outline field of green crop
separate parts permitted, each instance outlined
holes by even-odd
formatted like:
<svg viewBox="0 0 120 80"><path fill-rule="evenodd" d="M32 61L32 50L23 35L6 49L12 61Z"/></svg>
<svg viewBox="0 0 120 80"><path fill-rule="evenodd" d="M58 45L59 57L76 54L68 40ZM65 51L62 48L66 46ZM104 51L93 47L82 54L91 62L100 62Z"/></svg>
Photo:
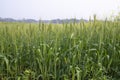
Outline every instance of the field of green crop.
<svg viewBox="0 0 120 80"><path fill-rule="evenodd" d="M94 21L75 23L52 24L38 23L40 24L30 23L14 23L0 22L0 80L120 80L120 22L118 21L98 21L96 20Z"/></svg>

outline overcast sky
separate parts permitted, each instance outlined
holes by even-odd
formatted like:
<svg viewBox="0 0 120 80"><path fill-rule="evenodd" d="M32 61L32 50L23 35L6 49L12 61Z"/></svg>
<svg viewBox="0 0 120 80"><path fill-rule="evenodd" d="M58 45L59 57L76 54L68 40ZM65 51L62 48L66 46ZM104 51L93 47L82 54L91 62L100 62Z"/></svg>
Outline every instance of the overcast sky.
<svg viewBox="0 0 120 80"><path fill-rule="evenodd" d="M94 14L97 14L98 18L102 19L106 17L107 16L109 16L114 13L115 14L117 14L120 10L120 0L0 0L0 17L5 18L9 17L10 18L21 19L25 18L40 19L54 19L58 18L62 19L69 18L78 18L78 19L82 18L87 19Z"/></svg>

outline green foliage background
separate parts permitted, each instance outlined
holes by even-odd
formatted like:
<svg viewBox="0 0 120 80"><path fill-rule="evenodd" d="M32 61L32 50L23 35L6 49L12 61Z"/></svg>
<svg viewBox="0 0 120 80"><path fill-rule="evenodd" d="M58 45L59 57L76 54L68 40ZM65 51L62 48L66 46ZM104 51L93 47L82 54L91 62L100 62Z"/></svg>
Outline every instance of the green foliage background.
<svg viewBox="0 0 120 80"><path fill-rule="evenodd" d="M95 20L93 21L85 22L83 21L79 23L73 23L53 24L49 24L41 23L37 24L31 23L32 24L26 23L14 23L0 22L0 80L119 80L120 78L120 26L120 22L118 21L101 21Z"/></svg>

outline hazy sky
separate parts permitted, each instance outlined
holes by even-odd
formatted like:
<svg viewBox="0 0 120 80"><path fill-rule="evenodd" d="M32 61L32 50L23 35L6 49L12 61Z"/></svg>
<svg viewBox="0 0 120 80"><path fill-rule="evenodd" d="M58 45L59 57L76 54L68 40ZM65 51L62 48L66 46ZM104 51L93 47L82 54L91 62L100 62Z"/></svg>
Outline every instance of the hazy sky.
<svg viewBox="0 0 120 80"><path fill-rule="evenodd" d="M0 0L0 17L5 18L9 17L10 18L21 19L25 18L40 19L52 19L61 18L59 19L68 18L79 18L77 19L83 18L87 19L94 14L97 14L98 17L102 19L107 16L109 16L113 13L115 14L119 12L120 10L120 0Z"/></svg>

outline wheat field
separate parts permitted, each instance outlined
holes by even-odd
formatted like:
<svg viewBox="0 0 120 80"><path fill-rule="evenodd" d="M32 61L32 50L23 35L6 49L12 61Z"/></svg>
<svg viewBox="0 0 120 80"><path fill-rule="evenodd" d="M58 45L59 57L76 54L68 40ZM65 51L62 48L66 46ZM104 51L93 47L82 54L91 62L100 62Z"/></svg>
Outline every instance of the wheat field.
<svg viewBox="0 0 120 80"><path fill-rule="evenodd" d="M120 80L120 22L118 21L110 21L104 20L106 21L93 20L95 21L90 21L86 22L82 21L79 23L74 23L76 22L70 23L56 24L48 23L50 24L44 23L20 23L16 22L12 23L8 22L0 22L0 80Z"/></svg>

